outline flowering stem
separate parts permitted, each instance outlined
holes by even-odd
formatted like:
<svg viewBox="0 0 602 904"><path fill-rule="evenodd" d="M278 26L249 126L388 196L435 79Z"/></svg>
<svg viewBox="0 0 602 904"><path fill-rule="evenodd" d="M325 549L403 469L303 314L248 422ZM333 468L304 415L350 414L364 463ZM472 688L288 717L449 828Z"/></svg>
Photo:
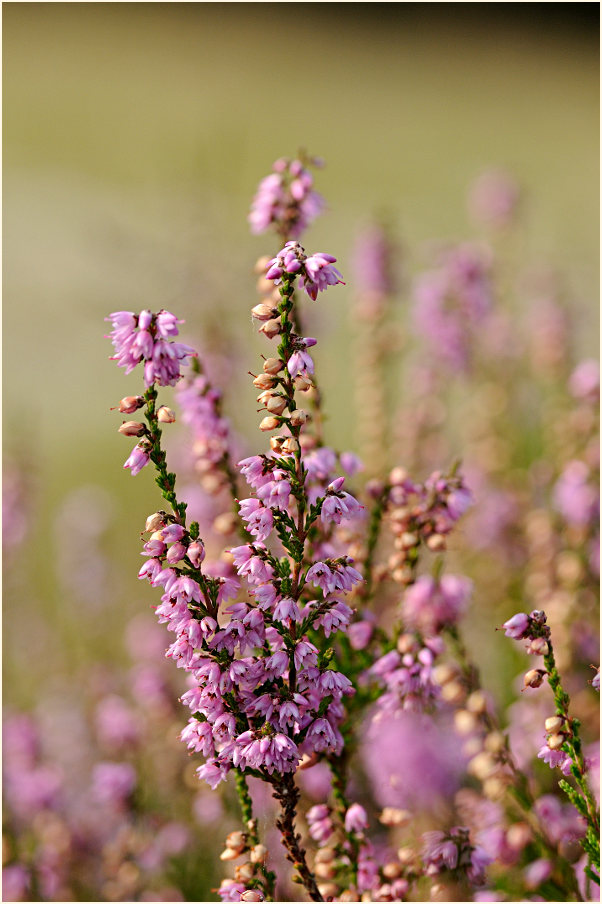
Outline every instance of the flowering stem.
<svg viewBox="0 0 602 904"><path fill-rule="evenodd" d="M257 828L257 821L253 816L251 797L246 779L238 767L235 771L235 786L241 809L242 819L245 827L249 846L254 847L260 843L259 834ZM275 873L269 870L262 864L257 864L256 868L262 873L261 887L265 893L266 900L273 900L275 889Z"/></svg>
<svg viewBox="0 0 602 904"><path fill-rule="evenodd" d="M287 851L287 857L296 870L301 884L306 888L312 901L320 901L324 900L318 889L315 878L307 865L305 852L300 843L301 838L295 831L295 823L296 809L300 794L291 773L286 773L280 776L274 775L271 780L273 787L273 796L280 803L282 812L277 824L282 836L283 843Z"/></svg>
<svg viewBox="0 0 602 904"><path fill-rule="evenodd" d="M151 444L150 458L157 470L156 482L161 490L163 496L170 504L176 517L177 522L184 526L186 521L186 502L178 503L175 491L176 475L167 471L165 451L161 447L161 431L156 411L156 401L159 394L154 384L143 393L146 403L145 417L148 422L148 437Z"/></svg>
<svg viewBox="0 0 602 904"><path fill-rule="evenodd" d="M364 560L363 570L363 574L365 582L360 592L363 600L367 602L372 597L374 574L373 575L375 553L378 542L390 486L385 486L377 498L371 511L366 546L366 556Z"/></svg>
<svg viewBox="0 0 602 904"><path fill-rule="evenodd" d="M556 665L552 643L548 638L548 651L543 658L549 683L554 695L557 714L563 718L566 726L566 736L562 748L572 759L571 773L581 794L567 782L562 779L559 784L579 813L587 820L588 830L582 844L588 857L589 876L599 883L599 878L591 870L592 865L600 868L600 848L599 841L600 821L595 799L587 782L586 769L579 732L580 721L569 716L570 696L564 691Z"/></svg>

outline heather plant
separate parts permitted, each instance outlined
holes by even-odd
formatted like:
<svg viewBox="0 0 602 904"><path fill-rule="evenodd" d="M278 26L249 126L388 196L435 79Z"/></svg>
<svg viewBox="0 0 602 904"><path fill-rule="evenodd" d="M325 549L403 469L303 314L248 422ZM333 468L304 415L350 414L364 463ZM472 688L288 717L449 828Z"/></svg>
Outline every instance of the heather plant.
<svg viewBox="0 0 602 904"><path fill-rule="evenodd" d="M313 185L319 158L279 158L259 186L247 221L263 245L254 269L258 296L250 317L266 345L260 363L239 351L240 369L250 376L248 408L258 408L260 436L242 440L228 416L228 388L215 379L216 344L201 355L180 338L183 321L169 311L114 312L108 319L116 363L140 382L114 408L125 417L118 432L136 442L123 467L135 476L153 471L158 497L143 527L139 577L156 590L156 626L139 613L126 629L131 666L120 676L87 670L88 697L59 711L78 741L57 758L46 723L12 711L5 726L5 884L11 900L194 900L208 886L224 901L594 900L599 884L599 755L596 748L598 519L598 366L592 359L575 363L558 283L506 265L523 205L518 184L501 171L485 172L470 190L469 211L480 235L457 243L431 244L416 256L397 239L390 224L372 222L358 237L350 276L333 254L314 250L305 233L327 205ZM339 292L348 292L355 347L346 390L354 400L358 455L333 443L314 350L315 311ZM104 499L88 489L65 503L57 519L57 534L74 536L81 507L98 509L92 526L56 555L64 591L78 598L91 622L103 604L98 590L108 566L99 539L111 519ZM535 665L527 670L501 632L523 642Z"/></svg>

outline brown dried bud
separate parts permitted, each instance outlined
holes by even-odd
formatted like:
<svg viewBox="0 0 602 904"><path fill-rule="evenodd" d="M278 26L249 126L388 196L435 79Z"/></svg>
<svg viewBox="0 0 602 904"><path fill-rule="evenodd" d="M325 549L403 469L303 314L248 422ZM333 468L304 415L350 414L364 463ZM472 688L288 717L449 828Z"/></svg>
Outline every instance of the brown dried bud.
<svg viewBox="0 0 602 904"><path fill-rule="evenodd" d="M546 673L546 670L536 669L531 669L524 675L524 686L528 687L536 688L542 685Z"/></svg>
<svg viewBox="0 0 602 904"><path fill-rule="evenodd" d="M267 409L271 414L280 415L284 411L287 406L287 400L281 396L273 395L264 403Z"/></svg>
<svg viewBox="0 0 602 904"><path fill-rule="evenodd" d="M167 524L167 516L165 512L159 511L147 517L145 525L144 532L153 531L158 531Z"/></svg>
<svg viewBox="0 0 602 904"><path fill-rule="evenodd" d="M268 390L274 387L277 382L274 377L266 373L262 373L255 377L253 381L253 385L262 390Z"/></svg>
<svg viewBox="0 0 602 904"><path fill-rule="evenodd" d="M225 841L226 847L233 849L244 849L246 845L246 837L244 833L240 831L234 831L229 833Z"/></svg>
<svg viewBox="0 0 602 904"><path fill-rule="evenodd" d="M146 427L143 423L132 421L126 421L117 429L119 433L125 436L133 437L134 436L138 437L144 435L146 432Z"/></svg>
<svg viewBox="0 0 602 904"><path fill-rule="evenodd" d="M309 418L309 414L302 409L295 409L290 416L290 424L293 426L300 426L306 423Z"/></svg>
<svg viewBox="0 0 602 904"><path fill-rule="evenodd" d="M267 848L262 844L257 844L251 849L250 854L250 859L252 863L263 863L266 861L268 853Z"/></svg>
<svg viewBox="0 0 602 904"><path fill-rule="evenodd" d="M563 716L555 715L550 717L545 720L545 728L546 732L558 732L563 728L565 724L565 720Z"/></svg>
<svg viewBox="0 0 602 904"><path fill-rule="evenodd" d="M130 414L144 406L146 400L141 396L132 396L128 397L121 399L118 406L118 410L122 413Z"/></svg>
<svg viewBox="0 0 602 904"><path fill-rule="evenodd" d="M254 319L265 322L276 317L278 312L273 306L263 303L261 303L254 306L251 312Z"/></svg>
<svg viewBox="0 0 602 904"><path fill-rule="evenodd" d="M547 740L547 746L552 750L557 750L561 748L564 743L566 739L566 734L559 732L550 735Z"/></svg>
<svg viewBox="0 0 602 904"><path fill-rule="evenodd" d="M273 338L281 332L281 325L280 320L275 319L271 319L262 324L258 331L261 332L269 338Z"/></svg>
<svg viewBox="0 0 602 904"><path fill-rule="evenodd" d="M270 357L265 360L263 365L263 369L265 373L276 376L285 366L283 361L278 358L274 357Z"/></svg>
<svg viewBox="0 0 602 904"><path fill-rule="evenodd" d="M282 444L282 453L292 455L299 449L299 444L294 437L288 437Z"/></svg>
<svg viewBox="0 0 602 904"><path fill-rule="evenodd" d="M313 388L313 384L310 379L301 374L297 374L293 381L296 390L303 392L305 392Z"/></svg>
<svg viewBox="0 0 602 904"><path fill-rule="evenodd" d="M157 412L157 417L160 422L165 423L174 423L176 420L176 416L172 409L166 406L161 406Z"/></svg>
<svg viewBox="0 0 602 904"><path fill-rule="evenodd" d="M263 418L259 425L259 429L264 432L265 432L277 429L280 425L280 422L278 418L273 416L268 416Z"/></svg>

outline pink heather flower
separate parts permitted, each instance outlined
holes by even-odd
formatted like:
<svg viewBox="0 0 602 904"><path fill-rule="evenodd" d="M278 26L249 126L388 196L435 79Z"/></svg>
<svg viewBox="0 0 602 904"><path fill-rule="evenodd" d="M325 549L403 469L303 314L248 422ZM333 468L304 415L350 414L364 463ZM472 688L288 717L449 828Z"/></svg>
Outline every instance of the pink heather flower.
<svg viewBox="0 0 602 904"><path fill-rule="evenodd" d="M366 620L362 620L354 623L349 626L347 633L351 647L355 650L364 649L369 643L374 631L374 626L372 622Z"/></svg>
<svg viewBox="0 0 602 904"><path fill-rule="evenodd" d="M244 885L231 879L224 879L217 892L223 902L241 902L241 895L247 890Z"/></svg>
<svg viewBox="0 0 602 904"><path fill-rule="evenodd" d="M309 809L306 815L311 837L319 843L327 841L334 831L329 808L323 804L318 804Z"/></svg>
<svg viewBox="0 0 602 904"><path fill-rule="evenodd" d="M92 779L92 794L100 803L104 803L114 807L119 807L124 804L132 792L136 784L136 771L130 763L123 763L101 762L94 767Z"/></svg>
<svg viewBox="0 0 602 904"><path fill-rule="evenodd" d="M360 833L368 827L368 821L365 809L359 803L353 803L346 812L344 822L346 831Z"/></svg>
<svg viewBox="0 0 602 904"><path fill-rule="evenodd" d="M207 722L199 722L195 717L189 720L188 724L182 731L180 735L181 739L191 751L200 752L207 757L212 756L214 752L213 735L211 725Z"/></svg>
<svg viewBox="0 0 602 904"><path fill-rule="evenodd" d="M199 778L207 782L213 791L226 777L229 770L222 764L218 764L217 760L209 760L197 769L196 771Z"/></svg>
<svg viewBox="0 0 602 904"><path fill-rule="evenodd" d="M273 172L261 181L252 203L248 219L252 233L259 234L265 231L273 224L279 232L298 238L307 227L324 209L324 198L313 189L313 177L307 168L298 160L278 159L273 166ZM317 166L317 161L312 161Z"/></svg>
<svg viewBox="0 0 602 904"><path fill-rule="evenodd" d="M130 455L124 464L124 469L131 469L131 476L136 476L148 463L150 459L150 451L146 441L135 446Z"/></svg>
<svg viewBox="0 0 602 904"><path fill-rule="evenodd" d="M506 636L518 640L526 637L530 626L530 621L529 616L525 613L518 613L502 625Z"/></svg>
<svg viewBox="0 0 602 904"><path fill-rule="evenodd" d="M557 509L569 524L578 527L585 527L596 519L599 506L599 500L598 495L594 487L588 483L590 472L586 464L578 460L573 460L567 464L561 476L554 487L554 502Z"/></svg>
<svg viewBox="0 0 602 904"><path fill-rule="evenodd" d="M273 615L274 620L281 622L291 619L295 621L300 621L301 617L298 606L294 600L288 598L284 598L279 601L274 610Z"/></svg>
<svg viewBox="0 0 602 904"><path fill-rule="evenodd" d="M541 858L530 863L524 870L524 881L528 889L533 890L547 880L551 874L553 869L553 864L549 860Z"/></svg>
<svg viewBox="0 0 602 904"><path fill-rule="evenodd" d="M502 228L508 226L515 217L520 197L520 190L514 178L502 169L492 169L484 172L476 179L470 191L468 202L470 215L476 223L493 228Z"/></svg>
<svg viewBox="0 0 602 904"><path fill-rule="evenodd" d="M419 577L406 591L403 602L404 617L408 626L429 635L437 634L445 627L450 627L456 624L466 607L472 590L472 583L469 579L453 575L445 575L437 582L430 576Z"/></svg>
<svg viewBox="0 0 602 904"><path fill-rule="evenodd" d="M293 378L299 374L306 376L306 374L310 376L314 374L315 369L313 360L309 354L303 350L296 350L291 356L287 364L287 368L291 377Z"/></svg>
<svg viewBox="0 0 602 904"><path fill-rule="evenodd" d="M600 671L599 667L596 673L596 674L592 680L591 684L592 688L600 692Z"/></svg>
<svg viewBox="0 0 602 904"><path fill-rule="evenodd" d="M561 749L553 750L549 748L547 743L540 748L537 755L542 761L546 763L552 768L560 768L564 775L571 775L572 758Z"/></svg>
<svg viewBox="0 0 602 904"><path fill-rule="evenodd" d="M344 284L341 273L332 264L336 262L336 258L331 255L322 253L317 253L305 259L305 273L300 279L299 284L313 300L317 299L318 292L323 291L330 285Z"/></svg>
<svg viewBox="0 0 602 904"><path fill-rule="evenodd" d="M127 704L123 698L115 694L111 694L102 699L96 708L95 718L97 731L101 742L111 747L123 747L134 743L138 740L140 733L137 715Z"/></svg>
<svg viewBox="0 0 602 904"><path fill-rule="evenodd" d="M569 388L573 396L578 399L585 399L596 402L599 397L600 393L600 380L599 363L594 359L586 359L578 364L571 375L569 381Z"/></svg>
<svg viewBox="0 0 602 904"><path fill-rule="evenodd" d="M144 362L144 376L146 385L150 386L157 382L161 385L174 385L180 377L180 362L197 354L192 348L184 344L168 341L167 337L177 335L178 331L176 324L181 322L168 312L162 311L155 315L146 310L137 315L132 312L115 312L105 319L112 321L113 329L110 335L116 353L112 358L129 373L138 364Z"/></svg>

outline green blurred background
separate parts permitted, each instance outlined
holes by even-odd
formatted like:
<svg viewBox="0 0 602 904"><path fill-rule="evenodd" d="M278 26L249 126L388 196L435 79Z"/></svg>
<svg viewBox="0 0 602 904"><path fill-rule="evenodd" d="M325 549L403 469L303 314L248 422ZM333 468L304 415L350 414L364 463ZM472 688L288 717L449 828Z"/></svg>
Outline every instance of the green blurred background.
<svg viewBox="0 0 602 904"><path fill-rule="evenodd" d="M112 310L167 307L188 320L182 339L231 350L236 377L225 408L242 430L255 424L253 389L242 379L265 347L250 324L249 309L255 302L253 263L258 255L275 251L272 240L249 236L245 217L256 185L276 157L304 148L326 159L316 181L330 208L307 235L307 248L334 253L347 276L356 229L376 210L386 210L406 246L416 249L428 238L461 238L470 233L464 198L473 177L490 164L506 166L527 189L527 212L521 250L562 270L580 327L581 352L595 354L599 240L598 4L506 4L4 3L4 455L23 469L30 532L5 584L5 692L19 705L33 703L39 678L50 682L91 659L121 655L120 630L127 616L150 605L148 590L135 582L140 542L135 528L157 504L150 473L133 480L121 468L131 444L116 434L117 417L108 410L121 396L138 392L139 382L111 364L103 317ZM81 529L75 520L56 522L65 500L87 486L92 521L104 505L101 542L110 570L101 578L108 603L102 611L86 610L57 574L57 561ZM353 426L343 401L354 367L349 355L336 357L348 345L348 307L354 290L350 284L320 303L318 362L331 416L327 437L342 447L352 444Z"/></svg>

